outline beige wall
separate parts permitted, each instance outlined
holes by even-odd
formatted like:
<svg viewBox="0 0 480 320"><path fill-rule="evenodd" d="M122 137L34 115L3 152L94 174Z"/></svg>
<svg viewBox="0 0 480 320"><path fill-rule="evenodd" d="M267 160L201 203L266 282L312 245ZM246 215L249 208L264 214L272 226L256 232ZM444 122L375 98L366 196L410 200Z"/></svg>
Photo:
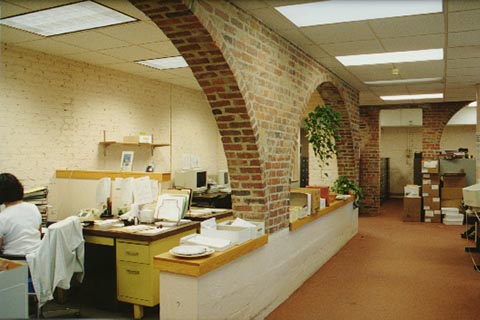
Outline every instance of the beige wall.
<svg viewBox="0 0 480 320"><path fill-rule="evenodd" d="M381 157L386 157L390 158L390 191L392 195L402 195L404 185L413 183L413 160L414 152L422 152L422 127L383 127L381 133L381 140L380 147ZM465 147L469 149L470 154L475 154L475 126L446 126L441 139L441 149L456 149Z"/></svg>
<svg viewBox="0 0 480 320"><path fill-rule="evenodd" d="M422 148L422 127L383 127L381 130L380 157L390 158L390 192L392 195L403 195L404 185L413 183L413 161L415 152L421 152Z"/></svg>
<svg viewBox="0 0 480 320"><path fill-rule="evenodd" d="M183 166L183 153L192 154L198 157L202 166L211 171L226 168L226 161L215 121L203 93L154 80L28 50L2 44L0 70L0 137L0 172L10 172L18 176L27 188L43 185L52 186L56 169L118 170L122 150L135 151L133 171L144 171L147 164L154 162L157 171L173 171ZM120 140L127 135L136 135L141 132L154 135L154 143L171 143L172 147L157 148L152 156L149 148L109 146L105 157L100 143L105 129L107 140Z"/></svg>

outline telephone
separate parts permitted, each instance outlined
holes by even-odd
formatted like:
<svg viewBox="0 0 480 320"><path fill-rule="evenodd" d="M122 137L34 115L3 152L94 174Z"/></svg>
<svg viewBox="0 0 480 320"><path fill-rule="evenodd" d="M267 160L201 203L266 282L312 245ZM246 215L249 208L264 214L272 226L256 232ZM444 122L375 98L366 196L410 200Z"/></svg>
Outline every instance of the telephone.
<svg viewBox="0 0 480 320"><path fill-rule="evenodd" d="M100 214L99 210L95 208L87 208L85 209L81 209L79 213L78 212L78 217L79 217L81 222L90 221L92 221L99 218Z"/></svg>

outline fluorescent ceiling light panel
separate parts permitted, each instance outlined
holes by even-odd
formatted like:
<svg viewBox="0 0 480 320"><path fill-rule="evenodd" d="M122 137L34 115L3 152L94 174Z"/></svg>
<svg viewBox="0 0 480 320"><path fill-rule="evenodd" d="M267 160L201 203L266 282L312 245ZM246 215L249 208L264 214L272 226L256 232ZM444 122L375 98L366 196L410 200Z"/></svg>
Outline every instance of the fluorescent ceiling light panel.
<svg viewBox="0 0 480 320"><path fill-rule="evenodd" d="M477 107L477 101L474 101L472 102L466 106L470 107Z"/></svg>
<svg viewBox="0 0 480 320"><path fill-rule="evenodd" d="M90 1L81 2L43 10L2 19L0 19L0 24L9 26L34 33L44 36L49 36L79 31L134 21L138 20L126 15L94 2Z"/></svg>
<svg viewBox="0 0 480 320"><path fill-rule="evenodd" d="M381 96L379 97L383 100L389 101L408 100L415 100L430 99L443 98L443 93L436 93L434 94L425 94L407 95L403 95L385 96Z"/></svg>
<svg viewBox="0 0 480 320"><path fill-rule="evenodd" d="M369 65L393 63L414 62L424 61L441 60L443 59L443 49L428 49L426 50L405 51L395 52L379 53L341 56L335 57L345 66L352 66Z"/></svg>
<svg viewBox="0 0 480 320"><path fill-rule="evenodd" d="M277 10L293 23L299 27L357 21L415 15L442 12L442 0L390 0L386 1L358 0L354 1L350 0L330 0L303 4L282 6L274 8Z"/></svg>
<svg viewBox="0 0 480 320"><path fill-rule="evenodd" d="M437 77L433 78L425 78L405 79L391 80L371 81L365 81L364 83L368 85L375 86L398 85L396 84L411 84L428 83L439 82L443 79L440 77Z"/></svg>
<svg viewBox="0 0 480 320"><path fill-rule="evenodd" d="M176 56L174 57L162 58L149 60L139 61L137 61L137 63L158 69L170 69L177 68L188 67L188 65L184 58L181 56Z"/></svg>

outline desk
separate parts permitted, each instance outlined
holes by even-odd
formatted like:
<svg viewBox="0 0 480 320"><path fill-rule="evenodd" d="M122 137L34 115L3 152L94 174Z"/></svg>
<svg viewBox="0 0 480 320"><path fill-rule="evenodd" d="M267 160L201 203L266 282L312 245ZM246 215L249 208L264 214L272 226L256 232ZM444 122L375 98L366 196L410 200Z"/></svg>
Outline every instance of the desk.
<svg viewBox="0 0 480 320"><path fill-rule="evenodd" d="M153 268L153 257L169 250L179 244L180 238L199 231L199 222L191 222L184 225L178 226L156 235L145 235L123 232L118 228L108 228L95 226L85 227L83 231L86 244L85 267L85 278L87 294L91 295L103 303L112 305L112 296L116 295L116 300L133 304L134 318L139 319L143 317L143 306L153 307L159 303L159 270ZM107 286L104 291L100 291L103 286Z"/></svg>
<svg viewBox="0 0 480 320"><path fill-rule="evenodd" d="M220 208L231 209L232 207L231 194L223 192L217 192L213 193L208 193L193 195L192 199L192 203L194 206L212 208Z"/></svg>

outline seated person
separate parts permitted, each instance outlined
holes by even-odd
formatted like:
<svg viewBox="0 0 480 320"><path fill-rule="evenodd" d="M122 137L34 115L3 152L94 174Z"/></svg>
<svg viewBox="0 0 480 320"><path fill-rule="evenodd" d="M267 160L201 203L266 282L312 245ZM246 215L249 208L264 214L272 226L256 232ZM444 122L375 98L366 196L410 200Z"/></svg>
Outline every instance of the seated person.
<svg viewBox="0 0 480 320"><path fill-rule="evenodd" d="M9 173L2 173L0 176L0 205L6 206L0 213L0 253L7 255L25 255L35 250L39 247L41 239L41 228L42 218L38 209L34 204L23 202L24 188L18 179L13 175Z"/></svg>

